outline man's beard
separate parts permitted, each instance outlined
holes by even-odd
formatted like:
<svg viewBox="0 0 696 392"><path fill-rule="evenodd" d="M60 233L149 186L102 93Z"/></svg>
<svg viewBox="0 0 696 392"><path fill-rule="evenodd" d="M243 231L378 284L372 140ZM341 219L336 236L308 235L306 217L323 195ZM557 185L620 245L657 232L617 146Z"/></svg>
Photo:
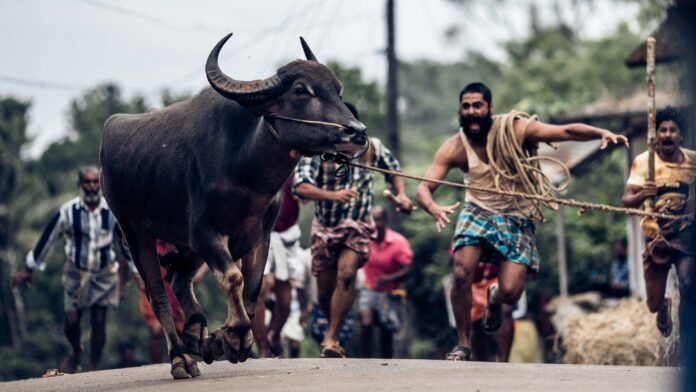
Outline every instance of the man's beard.
<svg viewBox="0 0 696 392"><path fill-rule="evenodd" d="M100 189L94 190L87 190L81 187L80 190L80 195L83 201L84 202L90 204L95 204L99 202L101 197L101 191Z"/></svg>
<svg viewBox="0 0 696 392"><path fill-rule="evenodd" d="M487 115L483 117L477 116L465 116L460 113L459 118L459 123L464 133L467 137L469 139L476 142L481 142L485 141L492 125L493 121L491 112L489 111ZM479 132L472 132L471 125L475 122L479 124Z"/></svg>

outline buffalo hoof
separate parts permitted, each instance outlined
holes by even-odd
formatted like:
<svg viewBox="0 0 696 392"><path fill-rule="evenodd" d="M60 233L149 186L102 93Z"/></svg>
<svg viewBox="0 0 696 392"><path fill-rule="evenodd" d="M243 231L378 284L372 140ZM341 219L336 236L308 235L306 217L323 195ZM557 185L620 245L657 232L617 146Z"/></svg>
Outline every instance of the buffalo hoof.
<svg viewBox="0 0 696 392"><path fill-rule="evenodd" d="M253 342L253 336L250 329L246 329L246 331L240 332L235 328L223 327L206 338L201 351L201 355L206 363L210 364L216 359L222 357L233 363L242 362L246 361L251 356L251 349Z"/></svg>
<svg viewBox="0 0 696 392"><path fill-rule="evenodd" d="M199 314L191 317L187 321L184 327L182 339L184 344L189 352L190 353L198 355L202 355L203 347L208 334L207 323L205 316Z"/></svg>
<svg viewBox="0 0 696 392"><path fill-rule="evenodd" d="M185 379L189 377L197 377L201 374L194 359L190 355L186 354L182 354L181 356L176 356L172 359L171 364L171 373L174 379Z"/></svg>

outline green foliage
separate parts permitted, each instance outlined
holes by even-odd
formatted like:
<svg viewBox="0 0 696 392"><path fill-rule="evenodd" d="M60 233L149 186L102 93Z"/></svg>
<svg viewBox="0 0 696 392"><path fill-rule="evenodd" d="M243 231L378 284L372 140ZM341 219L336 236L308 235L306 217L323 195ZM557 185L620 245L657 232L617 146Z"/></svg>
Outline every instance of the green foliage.
<svg viewBox="0 0 696 392"><path fill-rule="evenodd" d="M459 92L465 84L475 81L482 81L490 85L501 77L501 65L487 59L479 55L473 55L469 62L445 64L424 60L400 64L400 94L404 108L401 119L401 130L403 142L404 156L410 159L403 164L408 165L414 160L418 163L429 162L433 153L441 143L458 129L457 117Z"/></svg>
<svg viewBox="0 0 696 392"><path fill-rule="evenodd" d="M13 271L21 252L18 233L25 223L27 213L42 194L42 189L39 181L31 175L30 171L21 157L22 150L29 141L27 133L29 102L23 102L11 97L0 97L0 294L1 301L0 330L7 331L0 336L0 345L7 344L19 345L18 330L19 326L14 319L16 315L9 286L9 274Z"/></svg>
<svg viewBox="0 0 696 392"><path fill-rule="evenodd" d="M42 155L37 164L38 173L47 183L49 191L54 195L75 189L77 169L86 165L98 165L99 159L99 147L104 123L109 116L118 113L141 113L148 109L143 97L136 96L128 100L123 99L120 87L111 83L106 83L98 86L87 91L79 98L71 102L68 114L70 129L69 135L62 140L51 144Z"/></svg>
<svg viewBox="0 0 696 392"><path fill-rule="evenodd" d="M621 215L590 211L578 217L576 209L564 208L569 284L569 292L574 293L590 290L591 276L594 271L607 272L611 258L611 242L626 237L626 218ZM574 178L570 188L564 197L613 205L618 205L624 186L624 178L625 152L617 148L609 155L592 163L587 169L586 174ZM555 229L556 223L556 213L550 211L546 216L547 221L537 226L537 243L542 261L539 275L528 281L528 297L533 309L537 304L542 293L557 295L559 291L558 282L558 259Z"/></svg>
<svg viewBox="0 0 696 392"><path fill-rule="evenodd" d="M606 95L621 96L641 82L644 77L640 70L628 70L623 65L624 57L640 43L640 37L629 30L626 24L620 26L612 36L593 41L582 41L577 39L572 31L562 26L546 28L525 39L512 41L505 45L510 60L504 70L505 76L492 86L494 93L494 102L497 112L506 112L512 108L543 116L563 114L579 110Z"/></svg>

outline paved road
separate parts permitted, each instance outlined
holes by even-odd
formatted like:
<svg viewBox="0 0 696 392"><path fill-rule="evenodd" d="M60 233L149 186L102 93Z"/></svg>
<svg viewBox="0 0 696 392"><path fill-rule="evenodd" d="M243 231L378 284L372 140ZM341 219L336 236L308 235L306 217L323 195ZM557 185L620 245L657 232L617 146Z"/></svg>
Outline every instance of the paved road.
<svg viewBox="0 0 696 392"><path fill-rule="evenodd" d="M62 376L44 379L37 379L0 383L0 391L27 392L56 391L159 391L163 392L264 391L317 391L328 392L357 391L361 392L384 391L451 391L580 392L642 392L677 391L678 370L673 368L524 364L506 364L417 360L336 359L250 360L245 363L233 365L227 362L217 362L211 365L200 364L201 378L175 381L170 378L168 365L156 365Z"/></svg>

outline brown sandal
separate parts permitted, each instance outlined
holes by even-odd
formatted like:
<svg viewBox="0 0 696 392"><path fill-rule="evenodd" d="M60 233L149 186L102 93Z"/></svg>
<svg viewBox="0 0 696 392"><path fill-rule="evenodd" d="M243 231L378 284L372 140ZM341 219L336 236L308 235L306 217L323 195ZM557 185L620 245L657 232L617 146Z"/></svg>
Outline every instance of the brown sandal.
<svg viewBox="0 0 696 392"><path fill-rule="evenodd" d="M471 348L461 345L456 345L450 352L446 354L446 360L453 361L466 361L470 360L472 352L471 353Z"/></svg>
<svg viewBox="0 0 696 392"><path fill-rule="evenodd" d="M322 345L321 350L321 358L346 358L345 350L337 343L333 345L325 345L327 346Z"/></svg>

